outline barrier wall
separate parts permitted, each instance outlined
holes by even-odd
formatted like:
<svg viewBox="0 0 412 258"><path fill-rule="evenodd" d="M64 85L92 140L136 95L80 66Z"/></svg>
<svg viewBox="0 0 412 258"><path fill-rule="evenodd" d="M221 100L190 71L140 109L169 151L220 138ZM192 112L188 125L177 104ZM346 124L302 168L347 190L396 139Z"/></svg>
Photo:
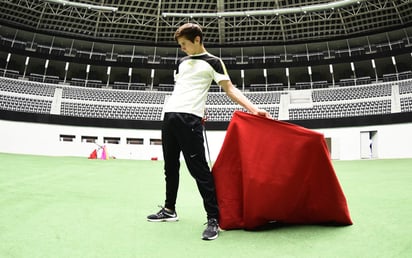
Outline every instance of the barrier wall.
<svg viewBox="0 0 412 258"><path fill-rule="evenodd" d="M97 144L106 145L109 156L124 159L149 160L153 158L162 159L162 152L160 143L161 135L159 130L105 128L99 127L89 127L27 122L0 120L0 152L57 156L77 156L87 158L92 151L100 148ZM330 139L330 149L332 159L341 160L353 160L365 158L378 158L382 159L393 158L412 158L412 123L402 123L397 124L319 129L314 130L323 133L325 137ZM212 160L216 159L225 136L225 130L214 131L208 130L207 135ZM91 138L97 137L96 143L86 142ZM117 144L110 143L113 139L118 140ZM73 137L72 141L67 141L67 136ZM372 150L370 145L372 142Z"/></svg>

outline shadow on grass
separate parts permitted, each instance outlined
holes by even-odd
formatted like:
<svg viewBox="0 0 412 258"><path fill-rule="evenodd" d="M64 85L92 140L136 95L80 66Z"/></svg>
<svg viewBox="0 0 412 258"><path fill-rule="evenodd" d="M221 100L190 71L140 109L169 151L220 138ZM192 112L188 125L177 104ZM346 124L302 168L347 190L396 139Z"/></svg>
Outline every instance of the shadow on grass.
<svg viewBox="0 0 412 258"><path fill-rule="evenodd" d="M284 229L303 228L314 227L318 227L323 228L321 227L328 228L340 228L350 226L352 225L345 225L334 222L321 223L315 224L296 224L274 221L252 229L244 229L245 231L256 232L260 232L276 230Z"/></svg>

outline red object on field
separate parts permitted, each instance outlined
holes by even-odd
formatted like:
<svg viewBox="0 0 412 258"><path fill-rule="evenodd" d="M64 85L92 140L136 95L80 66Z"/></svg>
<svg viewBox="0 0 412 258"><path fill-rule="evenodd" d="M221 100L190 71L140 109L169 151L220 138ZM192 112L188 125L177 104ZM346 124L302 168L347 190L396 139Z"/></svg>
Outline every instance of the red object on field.
<svg viewBox="0 0 412 258"><path fill-rule="evenodd" d="M89 155L88 159L97 159L97 150L96 149Z"/></svg>
<svg viewBox="0 0 412 258"><path fill-rule="evenodd" d="M346 199L332 165L327 147L323 135L300 126L236 111L230 123L222 147L212 170L215 179L217 196L220 212L220 227L224 229L254 229L274 221L289 224L320 224L331 223L339 225L352 225Z"/></svg>

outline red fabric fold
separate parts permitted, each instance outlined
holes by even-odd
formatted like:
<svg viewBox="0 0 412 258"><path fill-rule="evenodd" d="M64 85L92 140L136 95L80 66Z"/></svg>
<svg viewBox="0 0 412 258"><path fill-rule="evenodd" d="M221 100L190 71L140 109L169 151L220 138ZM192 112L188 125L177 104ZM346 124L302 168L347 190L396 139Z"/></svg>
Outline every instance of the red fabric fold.
<svg viewBox="0 0 412 258"><path fill-rule="evenodd" d="M327 147L323 135L302 127L237 111L235 112L227 130L223 145L212 169L215 180L217 195L220 211L220 226L224 229L234 229L238 228L253 229L274 221L293 224L317 224L332 223L342 225L352 225L346 199L332 165Z"/></svg>

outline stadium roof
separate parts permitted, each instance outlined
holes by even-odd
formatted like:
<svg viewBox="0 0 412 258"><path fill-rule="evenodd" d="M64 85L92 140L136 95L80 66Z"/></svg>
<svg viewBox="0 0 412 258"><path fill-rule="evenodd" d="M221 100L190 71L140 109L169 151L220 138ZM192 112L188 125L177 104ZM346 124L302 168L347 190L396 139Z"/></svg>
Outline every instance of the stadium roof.
<svg viewBox="0 0 412 258"><path fill-rule="evenodd" d="M217 0L199 1L187 0L183 1L169 0L66 0L0 0L0 24L48 34L121 43L156 45L175 45L173 34L177 27L186 22L198 23L203 27L206 37L205 43L211 45L260 45L313 42L353 37L408 27L412 24L412 2L408 0L375 0L371 1L361 0L342 0L338 1L318 0Z"/></svg>

